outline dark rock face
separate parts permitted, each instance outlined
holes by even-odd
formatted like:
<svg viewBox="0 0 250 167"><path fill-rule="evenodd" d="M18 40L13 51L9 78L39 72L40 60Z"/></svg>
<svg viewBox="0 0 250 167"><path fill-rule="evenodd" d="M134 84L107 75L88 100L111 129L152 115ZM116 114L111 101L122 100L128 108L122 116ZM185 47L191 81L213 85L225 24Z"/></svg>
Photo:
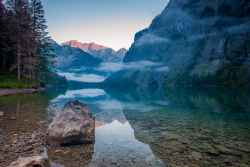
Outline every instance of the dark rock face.
<svg viewBox="0 0 250 167"><path fill-rule="evenodd" d="M50 125L46 133L46 142L52 146L56 146L64 144L85 143L91 143L94 141L95 135L94 137L95 131L95 118L89 111L89 109L87 105L83 103L81 103L77 100L72 100L65 104L65 105L59 114L55 117L53 121Z"/></svg>
<svg viewBox="0 0 250 167"><path fill-rule="evenodd" d="M42 167L49 167L51 166L48 158L43 157L39 156L35 156L33 157L21 158L21 157L16 161L12 163L9 167L33 167L37 166Z"/></svg>
<svg viewBox="0 0 250 167"><path fill-rule="evenodd" d="M178 84L177 77L191 76L195 74L200 75L213 74L223 68L224 65L233 66L236 64L244 64L247 68L250 63L250 55L247 49L250 45L250 31L248 27L250 26L249 11L250 2L241 0L237 1L233 0L213 0L209 1L195 0L170 0L169 4L160 15L156 16L149 27L139 32L135 36L134 41L124 58L124 63L136 62L145 60L155 62L160 64L154 69L150 68L142 70L138 73L136 68L124 72L118 71L116 77L111 76L105 81L109 83L115 83L112 81L119 81L119 84L125 83L133 85L145 86L150 84L153 80L157 81L159 85L174 85Z"/></svg>

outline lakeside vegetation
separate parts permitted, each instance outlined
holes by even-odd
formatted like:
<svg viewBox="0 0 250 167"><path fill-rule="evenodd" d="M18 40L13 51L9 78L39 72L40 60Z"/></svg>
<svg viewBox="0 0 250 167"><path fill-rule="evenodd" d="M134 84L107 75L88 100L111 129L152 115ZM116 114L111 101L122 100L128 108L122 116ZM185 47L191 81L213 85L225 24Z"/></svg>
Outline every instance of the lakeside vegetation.
<svg viewBox="0 0 250 167"><path fill-rule="evenodd" d="M51 39L48 35L46 23L45 14L41 0L31 0L30 2L25 0L6 0L4 4L2 0L0 0L0 73L0 87L18 88L23 87L43 87L47 84L53 83L53 79L56 79L57 84L60 80L64 85L67 81L65 77L61 77L57 74L55 69L56 65L55 59L56 55L52 53Z"/></svg>

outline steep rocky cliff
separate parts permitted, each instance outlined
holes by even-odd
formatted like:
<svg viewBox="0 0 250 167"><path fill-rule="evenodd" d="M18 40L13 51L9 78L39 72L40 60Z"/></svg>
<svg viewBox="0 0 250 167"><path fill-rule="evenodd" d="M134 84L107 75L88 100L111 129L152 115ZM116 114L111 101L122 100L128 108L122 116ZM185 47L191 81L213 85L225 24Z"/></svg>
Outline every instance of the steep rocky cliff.
<svg viewBox="0 0 250 167"><path fill-rule="evenodd" d="M250 63L250 0L212 0L208 1L200 0L170 0L169 4L160 15L156 16L149 27L139 32L135 35L134 42L125 56L123 63L136 62L144 60L150 61L158 63L158 66L139 69L127 69L121 70L107 78L105 82L113 84L148 85L152 86L165 85L205 85L242 86L250 83L250 71L249 67Z"/></svg>
<svg viewBox="0 0 250 167"><path fill-rule="evenodd" d="M93 43L81 43L75 40L72 40L61 44L61 46L68 45L72 47L79 48L83 50L83 51L88 53L94 56L95 57L102 59L105 62L119 62L123 61L123 59L127 51L125 48L123 48L117 51L117 52L114 50L110 48L100 45L96 44L92 42Z"/></svg>
<svg viewBox="0 0 250 167"><path fill-rule="evenodd" d="M54 50L53 52L57 55L57 59L56 57L57 62L57 66L59 69L63 69L67 70L71 68L81 68L82 66L89 67L95 67L101 64L102 62L102 60L93 56L88 53L85 52L78 48L76 48L69 46L61 46L55 42L53 40L52 42L52 46Z"/></svg>

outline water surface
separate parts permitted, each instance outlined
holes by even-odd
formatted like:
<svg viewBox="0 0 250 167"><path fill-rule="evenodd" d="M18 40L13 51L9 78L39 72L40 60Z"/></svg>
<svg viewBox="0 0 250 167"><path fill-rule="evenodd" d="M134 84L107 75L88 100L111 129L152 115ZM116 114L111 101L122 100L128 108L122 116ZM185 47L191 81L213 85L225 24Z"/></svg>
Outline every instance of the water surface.
<svg viewBox="0 0 250 167"><path fill-rule="evenodd" d="M193 88L171 87L157 88L159 87L116 87L84 88L68 88L62 87L48 89L44 92L33 94L8 96L0 97L0 111L4 111L4 116L1 116L0 126L1 131L8 132L14 132L25 131L29 133L36 131L40 131L44 132L49 124L60 111L67 101L77 99L82 102L88 104L90 111L96 118L95 143L88 145L82 145L66 147L46 148L46 152L42 155L49 158L53 166L231 166L250 165L250 96L249 91L245 88L223 88ZM58 149L63 150L65 154L59 156L53 152ZM39 126L38 121L47 121L47 126ZM8 117L16 117L17 121L13 122L9 121ZM219 153L215 155L210 152L215 150Z"/></svg>

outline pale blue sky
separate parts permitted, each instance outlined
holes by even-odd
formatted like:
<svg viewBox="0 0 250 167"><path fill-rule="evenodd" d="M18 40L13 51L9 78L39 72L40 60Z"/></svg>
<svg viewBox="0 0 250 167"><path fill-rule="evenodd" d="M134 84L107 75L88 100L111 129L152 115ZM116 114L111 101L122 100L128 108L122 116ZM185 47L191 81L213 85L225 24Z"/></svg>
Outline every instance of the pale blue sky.
<svg viewBox="0 0 250 167"><path fill-rule="evenodd" d="M94 42L98 44L113 48L113 49L117 50L123 47L129 49L133 41L135 33L149 26L154 17L161 13L170 0L42 0L45 11L45 14L47 22L49 35L59 44L71 40L77 40L80 42L87 43Z"/></svg>

